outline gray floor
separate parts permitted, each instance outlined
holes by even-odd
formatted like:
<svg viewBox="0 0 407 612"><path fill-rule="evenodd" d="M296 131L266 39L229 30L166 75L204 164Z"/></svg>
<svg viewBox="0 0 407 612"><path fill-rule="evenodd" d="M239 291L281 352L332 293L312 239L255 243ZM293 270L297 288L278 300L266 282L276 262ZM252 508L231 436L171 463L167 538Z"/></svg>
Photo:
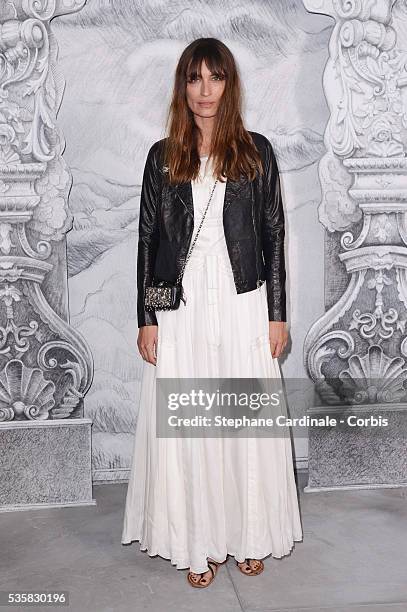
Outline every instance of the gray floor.
<svg viewBox="0 0 407 612"><path fill-rule="evenodd" d="M194 589L187 584L187 570L176 570L169 561L140 552L138 542L125 547L120 542L126 485L100 485L93 488L97 506L90 507L35 510L0 514L1 532L0 590L63 589L70 591L70 607L0 607L5 610L67 610L77 612L165 612L210 610L214 612L323 611L345 612L357 611L388 612L407 611L407 488L314 493L303 493L306 475L299 476L300 501L305 541L296 544L291 554L281 559L266 558L264 573L256 577L247 577L241 574L231 558L221 567L214 583L207 589Z"/></svg>

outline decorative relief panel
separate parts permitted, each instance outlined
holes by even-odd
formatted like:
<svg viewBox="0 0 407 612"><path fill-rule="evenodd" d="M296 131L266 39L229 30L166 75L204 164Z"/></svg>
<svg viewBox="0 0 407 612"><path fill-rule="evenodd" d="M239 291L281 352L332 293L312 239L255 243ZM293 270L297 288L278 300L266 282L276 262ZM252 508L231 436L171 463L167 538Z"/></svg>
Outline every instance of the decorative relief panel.
<svg viewBox="0 0 407 612"><path fill-rule="evenodd" d="M320 162L319 171L322 190L319 218L326 230L334 235L340 246L339 258L349 277L347 288L339 299L309 330L304 347L305 365L323 401L328 404L398 402L407 399L407 343L406 339L407 303L407 237L406 222L407 198L407 39L401 24L407 20L407 2L400 0L303 0L308 11L330 15L336 20L329 46L330 56L325 70L323 83L331 114L325 133L326 153Z"/></svg>
<svg viewBox="0 0 407 612"><path fill-rule="evenodd" d="M92 374L92 357L85 340L68 324L66 279L65 234L73 223L66 203L71 184L71 175L62 158L65 143L56 123L56 115L62 99L64 83L56 68L57 48L48 23L55 16L79 10L86 0L9 0L0 6L0 421L66 418L83 416L82 400L90 385Z"/></svg>

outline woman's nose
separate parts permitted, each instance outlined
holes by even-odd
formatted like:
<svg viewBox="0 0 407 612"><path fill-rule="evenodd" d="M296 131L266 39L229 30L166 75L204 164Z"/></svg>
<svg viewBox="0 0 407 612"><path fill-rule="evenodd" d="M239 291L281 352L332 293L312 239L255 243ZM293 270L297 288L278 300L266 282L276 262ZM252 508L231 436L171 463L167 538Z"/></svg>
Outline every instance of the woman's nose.
<svg viewBox="0 0 407 612"><path fill-rule="evenodd" d="M201 85L201 95L210 95L211 91L210 82L203 79L202 78Z"/></svg>

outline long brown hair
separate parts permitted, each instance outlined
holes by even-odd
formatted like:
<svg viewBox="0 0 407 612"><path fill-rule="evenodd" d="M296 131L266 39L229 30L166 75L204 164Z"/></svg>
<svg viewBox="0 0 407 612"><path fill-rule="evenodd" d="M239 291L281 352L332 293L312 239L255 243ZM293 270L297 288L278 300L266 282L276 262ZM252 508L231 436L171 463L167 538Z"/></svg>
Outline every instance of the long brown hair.
<svg viewBox="0 0 407 612"><path fill-rule="evenodd" d="M260 156L249 133L244 127L241 112L242 97L240 80L234 56L225 44L214 38L199 38L188 45L182 53L177 65L172 98L167 117L167 137L165 143L164 160L168 170L168 181L172 184L187 182L198 177L200 162L198 147L199 128L195 122L193 114L188 105L186 97L186 88L188 80L200 73L201 66L203 59L211 72L225 79L225 88L219 104L212 135L211 149L209 155L213 161L214 175L222 181L222 175L236 182L243 173L251 182L256 176L256 168L262 173L262 164Z"/></svg>

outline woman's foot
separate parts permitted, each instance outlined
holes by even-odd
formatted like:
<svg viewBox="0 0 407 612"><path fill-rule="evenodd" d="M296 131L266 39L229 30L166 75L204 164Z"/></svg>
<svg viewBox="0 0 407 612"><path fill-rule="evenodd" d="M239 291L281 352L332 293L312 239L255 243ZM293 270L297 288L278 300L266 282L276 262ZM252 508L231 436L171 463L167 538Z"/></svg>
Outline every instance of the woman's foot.
<svg viewBox="0 0 407 612"><path fill-rule="evenodd" d="M210 559L208 559L208 564L209 570L203 573L198 574L191 572L188 573L187 578L190 584L195 587L199 588L203 588L209 586L213 581L216 575L218 566L221 564Z"/></svg>
<svg viewBox="0 0 407 612"><path fill-rule="evenodd" d="M241 572L248 576L252 576L260 574L264 569L264 564L262 560L251 559L247 558L244 562L236 562Z"/></svg>

